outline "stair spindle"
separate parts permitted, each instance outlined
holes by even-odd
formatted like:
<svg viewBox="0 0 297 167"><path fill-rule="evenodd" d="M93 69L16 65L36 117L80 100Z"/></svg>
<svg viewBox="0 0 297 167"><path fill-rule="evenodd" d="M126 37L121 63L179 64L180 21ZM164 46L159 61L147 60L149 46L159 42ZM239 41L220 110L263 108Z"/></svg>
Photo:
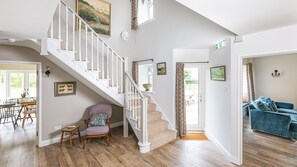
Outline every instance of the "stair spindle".
<svg viewBox="0 0 297 167"><path fill-rule="evenodd" d="M85 23L85 33L86 37L85 44L85 61L88 62L88 27Z"/></svg>
<svg viewBox="0 0 297 167"><path fill-rule="evenodd" d="M98 73L99 69L99 39L97 36L96 41L96 63L97 61L96 66L96 70Z"/></svg>
<svg viewBox="0 0 297 167"><path fill-rule="evenodd" d="M61 1L58 5L58 37L61 41Z"/></svg>
<svg viewBox="0 0 297 167"><path fill-rule="evenodd" d="M79 41L78 39L79 45L79 61L82 61L82 43L81 40L82 42L81 34L81 30L82 22L83 21L79 20Z"/></svg>
<svg viewBox="0 0 297 167"><path fill-rule="evenodd" d="M75 13L72 13L72 25L73 23L72 28L73 34L72 41L73 47L72 45L72 50L75 51L75 40L76 42L75 37Z"/></svg>
<svg viewBox="0 0 297 167"><path fill-rule="evenodd" d="M91 32L91 41L92 39L91 46L91 53L92 51L91 56L91 70L94 70L94 39L93 41L94 34L95 33Z"/></svg>
<svg viewBox="0 0 297 167"><path fill-rule="evenodd" d="M68 33L68 26L69 22L68 13L68 8L66 5L65 9L66 15L66 24L65 22L66 26L64 27L66 27L65 31L66 29L66 49L68 52L68 43L69 45L68 35L69 31Z"/></svg>

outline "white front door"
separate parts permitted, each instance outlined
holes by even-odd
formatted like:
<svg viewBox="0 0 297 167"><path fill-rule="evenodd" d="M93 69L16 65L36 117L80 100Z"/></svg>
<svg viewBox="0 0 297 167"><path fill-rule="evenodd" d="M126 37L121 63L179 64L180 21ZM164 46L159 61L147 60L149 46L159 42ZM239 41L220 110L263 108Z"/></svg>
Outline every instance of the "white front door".
<svg viewBox="0 0 297 167"><path fill-rule="evenodd" d="M185 88L185 94L186 116L187 130L191 131L204 130L204 97L204 64L194 63L187 63L189 64L185 64L184 74Z"/></svg>

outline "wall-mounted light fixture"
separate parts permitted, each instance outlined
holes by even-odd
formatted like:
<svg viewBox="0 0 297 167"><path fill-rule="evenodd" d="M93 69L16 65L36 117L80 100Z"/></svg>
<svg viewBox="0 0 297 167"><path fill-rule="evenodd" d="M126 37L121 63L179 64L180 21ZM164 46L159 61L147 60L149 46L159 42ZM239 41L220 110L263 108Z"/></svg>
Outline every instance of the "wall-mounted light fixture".
<svg viewBox="0 0 297 167"><path fill-rule="evenodd" d="M270 74L273 76L271 77L279 77L280 76L280 72L279 74L278 70L274 70L274 73Z"/></svg>
<svg viewBox="0 0 297 167"><path fill-rule="evenodd" d="M50 69L47 65L46 68L46 69L43 74L44 77L49 77L50 73L51 75Z"/></svg>

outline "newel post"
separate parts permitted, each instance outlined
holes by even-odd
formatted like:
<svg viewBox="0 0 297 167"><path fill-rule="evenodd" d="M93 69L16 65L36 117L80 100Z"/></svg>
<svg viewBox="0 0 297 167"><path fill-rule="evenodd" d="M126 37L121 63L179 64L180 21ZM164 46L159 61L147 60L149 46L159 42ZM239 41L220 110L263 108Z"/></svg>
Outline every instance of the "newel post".
<svg viewBox="0 0 297 167"><path fill-rule="evenodd" d="M142 140L139 141L138 146L139 144L140 152L142 153L146 153L150 151L150 143L148 141L148 135L147 118L148 101L148 99L147 97L143 97L141 100L141 107L142 105L141 110L142 114L141 115L142 119L141 124L142 130L141 128L142 132Z"/></svg>
<svg viewBox="0 0 297 167"><path fill-rule="evenodd" d="M128 137L129 133L128 135L128 123L127 114L128 104L129 106L128 101L128 79L126 75L126 72L128 72L128 58L126 57L124 57L124 69L123 73L124 73L123 75L125 83L124 81L124 99L123 116L123 131L124 137Z"/></svg>

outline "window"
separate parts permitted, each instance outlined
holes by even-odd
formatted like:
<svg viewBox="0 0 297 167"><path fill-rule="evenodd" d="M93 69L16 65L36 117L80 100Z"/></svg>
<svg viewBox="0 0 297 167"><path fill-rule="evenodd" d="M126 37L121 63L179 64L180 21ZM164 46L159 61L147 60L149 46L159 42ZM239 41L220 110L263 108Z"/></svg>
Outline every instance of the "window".
<svg viewBox="0 0 297 167"><path fill-rule="evenodd" d="M144 89L143 85L144 84L148 83L153 84L153 64L139 64L138 67L138 85L140 90L145 91L145 87ZM153 87L152 87L148 90L151 91L152 91Z"/></svg>
<svg viewBox="0 0 297 167"><path fill-rule="evenodd" d="M139 25L148 21L152 19L153 19L153 0L139 0L138 3L138 25Z"/></svg>
<svg viewBox="0 0 297 167"><path fill-rule="evenodd" d="M36 71L26 70L0 70L0 99L13 98L20 98L21 94L25 92L27 97L36 97L36 88L37 84L36 79L37 78Z"/></svg>

